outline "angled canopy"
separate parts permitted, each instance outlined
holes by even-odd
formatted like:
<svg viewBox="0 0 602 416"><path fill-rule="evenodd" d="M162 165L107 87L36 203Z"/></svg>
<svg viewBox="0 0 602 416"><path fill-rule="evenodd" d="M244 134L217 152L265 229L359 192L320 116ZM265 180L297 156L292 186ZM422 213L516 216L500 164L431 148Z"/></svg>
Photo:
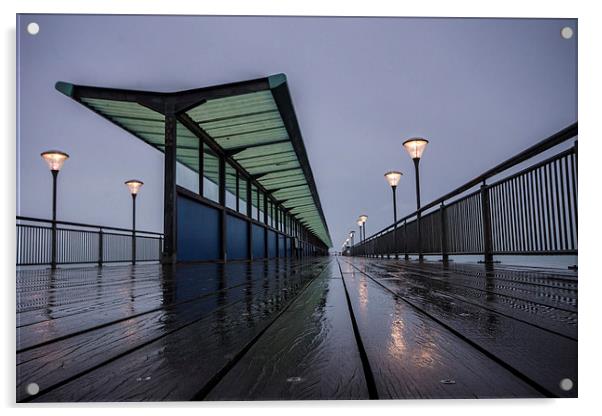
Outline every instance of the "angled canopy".
<svg viewBox="0 0 602 416"><path fill-rule="evenodd" d="M55 85L58 90L91 109L162 152L165 148L165 111L174 111L177 117L177 136L176 159L182 164L195 171L199 171L199 148L200 138L213 141L252 178L328 247L332 246L330 237L292 103L285 75L280 74L261 79L173 93L165 93L82 86L59 82ZM206 165L204 171L209 178L218 176L218 166Z"/></svg>

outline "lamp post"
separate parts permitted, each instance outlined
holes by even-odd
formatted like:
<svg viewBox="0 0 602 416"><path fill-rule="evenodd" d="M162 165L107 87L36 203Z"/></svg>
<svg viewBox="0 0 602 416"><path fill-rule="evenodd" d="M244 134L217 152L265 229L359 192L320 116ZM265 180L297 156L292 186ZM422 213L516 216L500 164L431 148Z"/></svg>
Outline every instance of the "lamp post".
<svg viewBox="0 0 602 416"><path fill-rule="evenodd" d="M354 237L355 231L351 230L349 236L351 240L351 245L352 253L353 255L355 251L354 246Z"/></svg>
<svg viewBox="0 0 602 416"><path fill-rule="evenodd" d="M362 231L362 227L363 223L359 218L357 221L357 224L359 228L359 240L360 244L363 244L363 239L364 239ZM360 256L363 249L363 247L361 247L361 248L359 252Z"/></svg>
<svg viewBox="0 0 602 416"><path fill-rule="evenodd" d="M135 265L136 263L136 197L139 191L143 184L140 180L133 179L125 182L125 185L127 185L129 190L132 197L132 251L132 264Z"/></svg>
<svg viewBox="0 0 602 416"><path fill-rule="evenodd" d="M359 216L358 221L361 221L362 225L361 230L363 233L363 243L365 243L366 237L366 224L368 217L367 215L363 214ZM364 256L366 256L366 249L365 245L363 249L364 251Z"/></svg>
<svg viewBox="0 0 602 416"><path fill-rule="evenodd" d="M363 238L365 242L366 234L366 224L368 217L367 215L363 214L359 216L359 220L363 223Z"/></svg>
<svg viewBox="0 0 602 416"><path fill-rule="evenodd" d="M394 231L394 240L395 258L398 259L398 254L396 249L397 237L397 218L396 195L396 189L402 175L402 173L397 171L390 171L384 174L386 179L392 190L393 202Z"/></svg>
<svg viewBox="0 0 602 416"><path fill-rule="evenodd" d="M421 243L421 223L420 225L421 214L419 211L421 206L420 201L419 165L421 157L426 147L429 142L426 139L417 137L418 138L412 138L403 142L403 146L414 162L415 170L416 193L417 213L417 233L419 262L423 260L423 257Z"/></svg>
<svg viewBox="0 0 602 416"><path fill-rule="evenodd" d="M57 192L57 177L60 170L65 161L69 158L68 154L61 151L52 150L41 153L41 157L46 161L51 171L53 179L52 213L52 220L51 237L52 241L51 246L51 268L56 269L56 260L57 254L56 247L57 243L56 238L57 231L56 222Z"/></svg>

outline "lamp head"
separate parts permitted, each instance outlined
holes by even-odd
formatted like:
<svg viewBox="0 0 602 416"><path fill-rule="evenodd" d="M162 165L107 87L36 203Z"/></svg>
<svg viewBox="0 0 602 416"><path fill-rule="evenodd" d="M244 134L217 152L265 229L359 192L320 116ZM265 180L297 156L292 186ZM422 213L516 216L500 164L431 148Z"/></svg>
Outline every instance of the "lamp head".
<svg viewBox="0 0 602 416"><path fill-rule="evenodd" d="M46 161L51 171L59 171L64 163L70 156L66 153L61 151L55 150L45 151L45 152L41 153L41 157Z"/></svg>
<svg viewBox="0 0 602 416"><path fill-rule="evenodd" d="M384 176L388 183L391 187L396 187L398 184L402 175L402 173L398 171L390 171L386 173L385 172Z"/></svg>
<svg viewBox="0 0 602 416"><path fill-rule="evenodd" d="M412 159L417 160L415 159L420 159L429 141L423 138L417 137L416 138L412 138L403 142L403 146Z"/></svg>
<svg viewBox="0 0 602 416"><path fill-rule="evenodd" d="M132 195L137 195L140 189L143 185L142 181L136 179L132 179L125 182L125 183L128 187L129 190Z"/></svg>

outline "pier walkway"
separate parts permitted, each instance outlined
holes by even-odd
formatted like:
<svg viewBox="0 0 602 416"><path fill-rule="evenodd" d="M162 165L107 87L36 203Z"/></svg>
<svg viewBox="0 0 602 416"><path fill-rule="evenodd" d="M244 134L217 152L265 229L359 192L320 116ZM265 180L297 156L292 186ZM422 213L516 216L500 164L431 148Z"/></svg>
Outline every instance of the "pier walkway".
<svg viewBox="0 0 602 416"><path fill-rule="evenodd" d="M325 257L296 261L288 259L221 264L140 265L43 270L21 270L17 272L17 401L118 401L203 400L356 399L532 397L577 397L577 272L496 265L492 271L480 265L343 257ZM560 381L568 377L575 384L570 391L561 390ZM35 396L26 391L29 384L36 383L40 390Z"/></svg>

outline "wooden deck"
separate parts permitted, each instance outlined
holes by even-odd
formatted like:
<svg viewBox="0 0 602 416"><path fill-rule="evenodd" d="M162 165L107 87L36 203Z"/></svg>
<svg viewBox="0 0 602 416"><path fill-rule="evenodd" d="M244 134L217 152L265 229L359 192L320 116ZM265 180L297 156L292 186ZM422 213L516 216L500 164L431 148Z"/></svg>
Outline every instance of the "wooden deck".
<svg viewBox="0 0 602 416"><path fill-rule="evenodd" d="M577 272L496 265L493 271L477 265L426 263L344 257L311 259L304 261L274 260L249 263L179 265L174 270L155 265L119 266L17 272L17 401L85 401L237 400L413 398L577 397ZM561 390L559 382L567 377L575 383L572 391ZM41 389L33 396L26 391L31 382Z"/></svg>

